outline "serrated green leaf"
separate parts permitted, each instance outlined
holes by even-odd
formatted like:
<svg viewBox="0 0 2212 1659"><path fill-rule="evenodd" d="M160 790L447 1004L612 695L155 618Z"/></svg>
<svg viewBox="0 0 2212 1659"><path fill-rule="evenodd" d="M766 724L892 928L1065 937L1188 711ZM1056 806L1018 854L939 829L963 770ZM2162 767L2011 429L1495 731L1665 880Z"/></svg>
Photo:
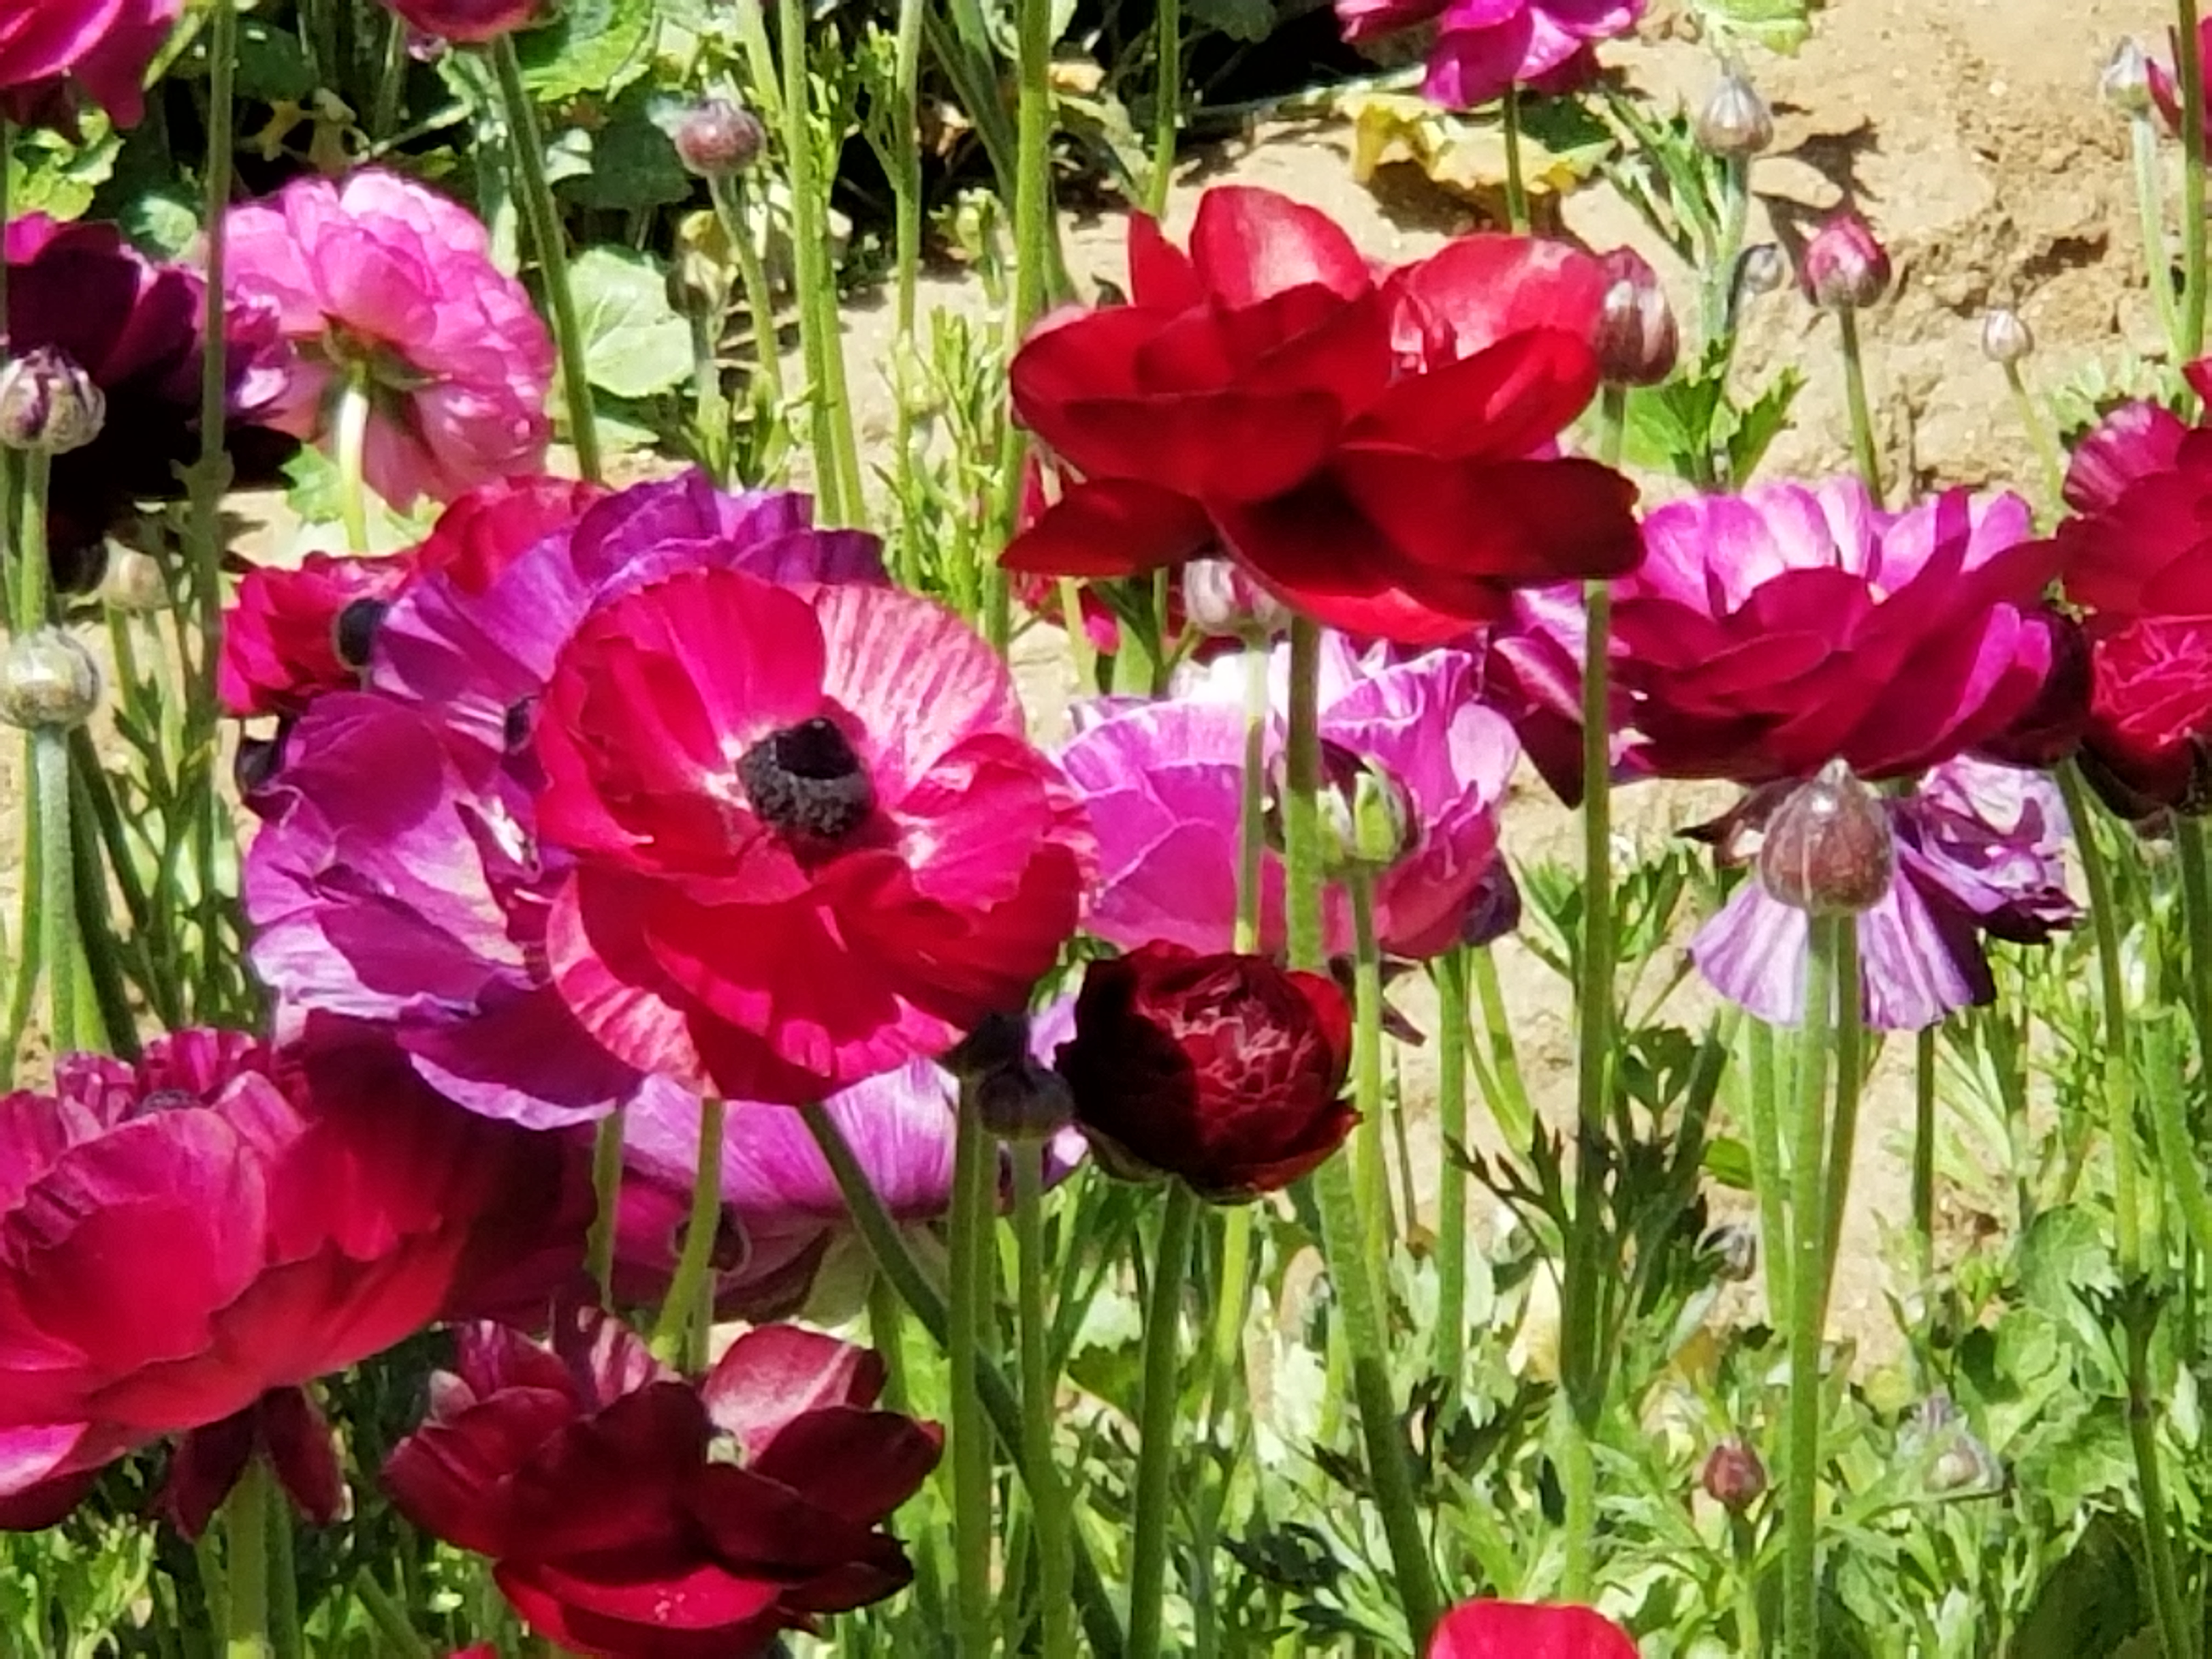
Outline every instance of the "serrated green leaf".
<svg viewBox="0 0 2212 1659"><path fill-rule="evenodd" d="M1729 477L1732 488L1741 489L1749 483L1771 442L1790 425L1790 410L1806 382L1805 375L1795 368L1785 368L1748 404L1735 411L1724 440L1729 465Z"/></svg>
<svg viewBox="0 0 2212 1659"><path fill-rule="evenodd" d="M11 214L41 212L58 220L73 220L86 214L100 185L111 177L121 149L121 139L95 112L82 118L83 141L74 145L60 135L37 127L19 131L7 158L8 207Z"/></svg>
<svg viewBox="0 0 2212 1659"><path fill-rule="evenodd" d="M526 85L542 103L559 103L584 94L609 99L637 79L647 67L654 15L653 0L568 0L553 25L518 34L514 38Z"/></svg>
<svg viewBox="0 0 2212 1659"><path fill-rule="evenodd" d="M663 271L647 257L613 247L598 246L586 250L576 261L570 274L580 325L584 335L586 373L593 386L620 398L644 398L681 385L693 368L690 327L668 303Z"/></svg>

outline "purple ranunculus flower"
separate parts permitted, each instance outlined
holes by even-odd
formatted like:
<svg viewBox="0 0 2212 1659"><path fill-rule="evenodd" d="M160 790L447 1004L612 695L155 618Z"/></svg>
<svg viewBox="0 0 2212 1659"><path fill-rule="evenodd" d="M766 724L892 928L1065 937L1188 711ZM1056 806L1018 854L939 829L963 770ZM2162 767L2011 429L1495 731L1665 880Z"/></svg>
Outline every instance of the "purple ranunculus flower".
<svg viewBox="0 0 2212 1659"><path fill-rule="evenodd" d="M1087 925L1097 934L1124 947L1164 939L1204 953L1227 950L1232 942L1243 769L1243 657L1221 657L1180 696L1154 702L1107 698L1074 711L1079 732L1061 761L1085 795L1099 842L1103 880ZM1383 770L1404 794L1413 830L1412 848L1376 882L1376 924L1384 950L1405 957L1432 957L1458 941L1472 912L1498 901L1489 879L1497 866L1497 811L1519 750L1504 718L1479 702L1480 665L1465 652L1437 649L1396 660L1382 647L1361 657L1334 635L1324 643L1321 689L1321 737ZM1277 949L1284 940L1284 868L1272 850L1262 859L1261 947ZM1351 908L1341 892L1330 894L1325 912L1328 949L1336 955L1352 949ZM1285 686L1279 659L1268 752L1279 750Z"/></svg>
<svg viewBox="0 0 2212 1659"><path fill-rule="evenodd" d="M562 640L597 599L689 567L730 568L781 580L882 580L876 542L860 532L811 530L806 497L780 491L723 495L696 475L621 492L507 561L473 593L444 570L423 571L393 603L374 635L371 690L318 697L286 734L281 766L249 802L264 821L245 861L246 906L257 931L252 960L274 994L280 1034L319 1009L389 1024L425 1079L471 1110L542 1128L588 1121L667 1085L614 1059L591 1038L550 986L544 956L547 907L566 866L537 843L530 761L514 744Z"/></svg>
<svg viewBox="0 0 2212 1659"><path fill-rule="evenodd" d="M1936 1023L1955 1009L1990 1001L1996 991L1982 945L1983 936L2039 944L2074 923L2079 913L2063 882L2068 820L2057 787L2042 773L1963 757L1937 767L1911 793L1886 801L1895 840L1896 871L1887 896L1858 917L1863 1018L1875 1030L1917 1030ZM1768 1022L1791 1024L1802 1018L1808 932L1807 914L1775 900L1756 878L1747 879L1692 941L1691 955L1708 981L1724 995ZM1736 816L1742 828L1754 830L1761 798L1755 795ZM1741 842L1723 853L1741 856Z"/></svg>

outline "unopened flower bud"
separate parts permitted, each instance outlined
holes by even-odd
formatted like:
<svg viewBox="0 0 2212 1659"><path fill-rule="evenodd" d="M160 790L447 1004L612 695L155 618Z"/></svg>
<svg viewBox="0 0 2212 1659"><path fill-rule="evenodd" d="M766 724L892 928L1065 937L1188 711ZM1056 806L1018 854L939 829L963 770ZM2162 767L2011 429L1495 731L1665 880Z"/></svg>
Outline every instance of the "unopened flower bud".
<svg viewBox="0 0 2212 1659"><path fill-rule="evenodd" d="M2131 36L2121 38L2100 77L2100 91L2106 102L2119 113L2130 118L2148 118L2153 105L2150 61L2141 43Z"/></svg>
<svg viewBox="0 0 2212 1659"><path fill-rule="evenodd" d="M1744 1513L1768 1489L1767 1470L1754 1449L1740 1437L1731 1436L1715 1444L1704 1466L1700 1481L1708 1495L1733 1514Z"/></svg>
<svg viewBox="0 0 2212 1659"><path fill-rule="evenodd" d="M1984 356L1995 364L2008 367L2021 362L2033 351L2033 336L2024 320L2015 311L2000 307L1988 312L1982 321L1981 348Z"/></svg>
<svg viewBox="0 0 2212 1659"><path fill-rule="evenodd" d="M1790 267L1786 255L1776 243L1764 243L1747 247L1739 258L1735 286L1739 297L1758 297L1779 291L1790 279Z"/></svg>
<svg viewBox="0 0 2212 1659"><path fill-rule="evenodd" d="M993 1069L977 1079L972 1085L975 1108L983 1126L999 1139L1012 1142L1036 1142L1051 1138L1074 1120L1074 1099L1066 1081L1055 1072L1025 1055L1015 1063Z"/></svg>
<svg viewBox="0 0 2212 1659"><path fill-rule="evenodd" d="M0 661L0 720L25 730L67 730L84 724L98 705L101 689L100 672L88 649L71 634L61 628L44 627L14 638Z"/></svg>
<svg viewBox="0 0 2212 1659"><path fill-rule="evenodd" d="M1187 616L1192 627L1207 636L1236 638L1255 646L1288 630L1293 613L1232 561L1222 558L1200 558L1186 562L1182 572L1182 595Z"/></svg>
<svg viewBox="0 0 2212 1659"><path fill-rule="evenodd" d="M1623 246L1604 255L1601 263L1608 282L1599 318L1594 343L1603 379L1614 385L1626 386L1654 386L1664 381L1674 368L1679 351L1679 326L1662 287L1650 264L1632 248Z"/></svg>
<svg viewBox="0 0 2212 1659"><path fill-rule="evenodd" d="M166 609L170 602L168 586L160 560L137 548L120 547L111 552L101 590L101 597L112 608L131 614L150 614Z"/></svg>
<svg viewBox="0 0 2212 1659"><path fill-rule="evenodd" d="M1885 805L1838 759L1790 793L1768 819L1758 857L1759 874L1768 893L1777 900L1815 916L1852 915L1868 910L1888 893L1896 866L1893 837Z"/></svg>
<svg viewBox="0 0 2212 1659"><path fill-rule="evenodd" d="M106 401L103 392L73 359L56 348L40 346L0 367L0 443L12 448L60 454L84 447L98 436L105 420Z"/></svg>
<svg viewBox="0 0 2212 1659"><path fill-rule="evenodd" d="M765 144L765 130L757 115L728 100L712 97L690 108L677 121L672 138L682 164L695 175L711 179L729 176L750 167L758 158Z"/></svg>
<svg viewBox="0 0 2212 1659"><path fill-rule="evenodd" d="M1742 76L1731 71L1724 76L1695 119L1694 134L1698 145L1711 155L1727 159L1748 158L1766 150L1775 137L1771 109L1756 89Z"/></svg>
<svg viewBox="0 0 2212 1659"><path fill-rule="evenodd" d="M1411 848L1413 830L1411 809L1401 787L1381 767L1338 744L1322 740L1322 783L1318 799L1324 868L1336 875L1360 870L1372 874L1390 867Z"/></svg>
<svg viewBox="0 0 2212 1659"><path fill-rule="evenodd" d="M1845 207L1829 217L1807 246L1800 271L1806 295L1822 308L1864 307L1875 303L1888 289L1892 273L1888 254L1864 219L1853 210Z"/></svg>
<svg viewBox="0 0 2212 1659"><path fill-rule="evenodd" d="M1756 1273L1759 1256L1759 1240L1755 1230L1741 1224L1729 1223L1714 1228L1701 1243L1701 1250L1714 1260L1717 1277L1727 1282L1741 1283L1749 1281Z"/></svg>

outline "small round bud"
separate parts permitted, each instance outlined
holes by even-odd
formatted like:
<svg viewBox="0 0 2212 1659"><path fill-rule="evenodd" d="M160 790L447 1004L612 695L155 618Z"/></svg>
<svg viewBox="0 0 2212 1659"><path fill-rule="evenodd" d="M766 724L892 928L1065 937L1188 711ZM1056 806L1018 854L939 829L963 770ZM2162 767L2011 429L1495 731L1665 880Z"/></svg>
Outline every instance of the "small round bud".
<svg viewBox="0 0 2212 1659"><path fill-rule="evenodd" d="M1765 1492L1768 1484L1767 1471L1755 1450L1741 1437L1731 1436L1715 1444L1704 1466L1700 1481L1708 1495L1732 1514L1742 1514Z"/></svg>
<svg viewBox="0 0 2212 1659"><path fill-rule="evenodd" d="M749 168L760 156L767 137L758 117L727 99L712 97L686 111L675 125L672 140L681 163L693 174L709 179L727 177Z"/></svg>
<svg viewBox="0 0 2212 1659"><path fill-rule="evenodd" d="M1807 246L1800 272L1805 293L1815 304L1826 308L1863 308L1877 301L1888 289L1892 273L1888 254L1863 217L1848 207L1831 216Z"/></svg>
<svg viewBox="0 0 2212 1659"><path fill-rule="evenodd" d="M1602 375L1611 384L1627 387L1660 385L1673 372L1679 353L1679 328L1672 308L1652 267L1635 249L1623 246L1604 255L1601 263L1608 280L1594 342Z"/></svg>
<svg viewBox="0 0 2212 1659"><path fill-rule="evenodd" d="M40 346L0 367L0 443L12 448L60 454L84 447L98 436L105 420L106 401L103 392L73 359L56 348Z"/></svg>
<svg viewBox="0 0 2212 1659"><path fill-rule="evenodd" d="M2100 92L2106 102L2118 112L2132 119L2148 118L2153 106L2150 58L2139 41L2131 36L2121 38L2100 76Z"/></svg>
<svg viewBox="0 0 2212 1659"><path fill-rule="evenodd" d="M100 592L106 604L117 610L133 614L152 614L168 607L170 597L167 578L158 558L137 548L119 547L112 551Z"/></svg>
<svg viewBox="0 0 2212 1659"><path fill-rule="evenodd" d="M1187 562L1181 574L1185 612L1192 626L1207 636L1237 638L1254 647L1288 630L1293 613L1230 559L1202 558Z"/></svg>
<svg viewBox="0 0 2212 1659"><path fill-rule="evenodd" d="M1995 364L2008 367L2021 362L2034 350L2033 336L2022 318L2010 308L1999 307L1989 311L1983 319L1980 344L1984 356Z"/></svg>
<svg viewBox="0 0 2212 1659"><path fill-rule="evenodd" d="M1415 836L1412 810L1401 787L1383 769L1350 750L1325 738L1321 741L1322 783L1318 799L1324 868L1334 875L1362 871L1372 874L1389 868L1411 850Z"/></svg>
<svg viewBox="0 0 2212 1659"><path fill-rule="evenodd" d="M1791 791L1768 818L1758 857L1759 874L1768 893L1778 901L1816 916L1852 915L1868 910L1888 893L1895 870L1894 840L1885 805L1838 759L1829 763L1818 776Z"/></svg>
<svg viewBox="0 0 2212 1659"><path fill-rule="evenodd" d="M1747 80L1732 71L1723 77L1696 118L1693 133L1699 146L1711 155L1726 159L1747 159L1767 149L1775 137L1771 108Z"/></svg>
<svg viewBox="0 0 2212 1659"><path fill-rule="evenodd" d="M1761 296L1779 291L1788 283L1790 272L1787 256L1777 244L1763 243L1747 247L1739 258L1734 286L1740 299Z"/></svg>
<svg viewBox="0 0 2212 1659"><path fill-rule="evenodd" d="M0 720L25 730L67 730L84 724L98 705L101 690L100 673L93 655L76 636L58 627L44 627L13 639L0 662Z"/></svg>

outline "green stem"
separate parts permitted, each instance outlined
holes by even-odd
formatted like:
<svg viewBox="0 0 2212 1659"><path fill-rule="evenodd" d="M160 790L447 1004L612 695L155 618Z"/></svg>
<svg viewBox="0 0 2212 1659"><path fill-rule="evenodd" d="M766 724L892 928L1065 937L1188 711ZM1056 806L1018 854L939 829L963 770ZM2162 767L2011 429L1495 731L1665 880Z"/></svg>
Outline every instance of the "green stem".
<svg viewBox="0 0 2212 1659"><path fill-rule="evenodd" d="M1752 1021L1746 1036L1748 1055L1747 1113L1754 1188L1760 1215L1761 1255L1765 1264L1769 1322L1778 1328L1787 1328L1792 1301L1791 1257L1787 1218L1787 1181L1782 1148L1782 1096L1775 1030L1762 1021Z"/></svg>
<svg viewBox="0 0 2212 1659"><path fill-rule="evenodd" d="M1262 646L1250 645L1244 653L1244 742L1240 794L1239 855L1233 950L1248 954L1259 949L1266 845L1267 740L1270 702L1271 652Z"/></svg>
<svg viewBox="0 0 2212 1659"><path fill-rule="evenodd" d="M1534 1110L1518 1062L1517 1049L1504 999L1493 950L1486 945L1474 951L1471 962L1472 976L1482 1011L1486 1041L1492 1057L1491 1077L1496 1090L1486 1094L1486 1102L1497 1125L1510 1147L1524 1154L1532 1144L1535 1122Z"/></svg>
<svg viewBox="0 0 2212 1659"><path fill-rule="evenodd" d="M1824 1327L1847 1207L1863 1072L1864 1029L1862 1000L1856 917L1846 917L1837 924L1836 1007L1832 1041L1835 1060L1834 1103L1830 1117L1822 1226L1821 1274L1816 1302L1819 1322Z"/></svg>
<svg viewBox="0 0 2212 1659"><path fill-rule="evenodd" d="M22 501L16 545L20 562L15 615L18 633L28 634L48 623L52 607L48 521L52 455L42 450L21 451Z"/></svg>
<svg viewBox="0 0 2212 1659"><path fill-rule="evenodd" d="M76 989L81 947L77 929L71 830L71 794L66 735L58 730L41 729L34 732L32 744L38 777L37 811L40 874L40 915L47 999L49 1044L56 1057L80 1049L84 1037L78 1026Z"/></svg>
<svg viewBox="0 0 2212 1659"><path fill-rule="evenodd" d="M1172 1479L1176 1465L1181 1317L1192 1245L1201 1212L1201 1200L1180 1181L1170 1180L1164 1210L1145 1325L1139 1452L1134 1502L1127 1625L1127 1659L1154 1659L1159 1650L1164 1603L1166 1566L1171 1537Z"/></svg>
<svg viewBox="0 0 2212 1659"><path fill-rule="evenodd" d="M544 169L544 139L511 35L502 34L489 47L500 88L515 173L516 195L540 264L560 367L563 398L581 476L592 483L603 480L602 460L581 332L573 294L564 227Z"/></svg>
<svg viewBox="0 0 2212 1659"><path fill-rule="evenodd" d="M1532 226L1525 180L1519 84L1509 84L1500 101L1505 157L1505 193L1508 229L1515 234L1526 234Z"/></svg>
<svg viewBox="0 0 2212 1659"><path fill-rule="evenodd" d="M2191 1012L2198 1042L2200 1090L2212 1079L2212 865L2202 821L2191 815L2174 815L2182 875ZM2169 1188L2197 1248L2212 1257L2212 1200L2178 1088L2166 1087L2151 1091L2154 1128Z"/></svg>
<svg viewBox="0 0 2212 1659"><path fill-rule="evenodd" d="M2129 1315L2129 1435L2137 1472L2143 1516L2145 1555L2152 1585L2154 1602L2164 1659L2193 1659L2197 1645L2183 1600L2168 1527L2168 1516L2155 1425L2156 1407L2149 1370L2150 1322L2140 1310Z"/></svg>
<svg viewBox="0 0 2212 1659"><path fill-rule="evenodd" d="M2124 979L2116 908L2111 878L2095 828L2090 800L2077 769L2070 762L2058 769L2057 775L2084 875L2100 965L2100 1010L2106 1040L2099 1053L2114 1172L2115 1238L2120 1261L2125 1273L2137 1272L2144 1261L2138 1189L2138 1155L2132 1097L2133 1076L2129 1048Z"/></svg>
<svg viewBox="0 0 2212 1659"><path fill-rule="evenodd" d="M1024 1446L1036 1535L1042 1659L1072 1659L1076 1651L1067 1500L1053 1449L1057 1387L1048 1362L1048 1323L1044 1290L1047 1268L1042 1206L1044 1144L1012 1146L1014 1224L1018 1258L1018 1307Z"/></svg>
<svg viewBox="0 0 2212 1659"><path fill-rule="evenodd" d="M2018 362L2008 362L2002 366L2016 410L2035 451L2045 494L2047 511L2055 517L2063 511L2063 490L2066 465L2057 434L2026 386L2023 373Z"/></svg>
<svg viewBox="0 0 2212 1659"><path fill-rule="evenodd" d="M697 1367L703 1358L711 1317L702 1316L712 1295L712 1256L720 1225L726 1106L720 1097L710 1096L702 1100L690 1210L677 1264L652 1332L651 1345L657 1356L670 1365Z"/></svg>
<svg viewBox="0 0 2212 1659"><path fill-rule="evenodd" d="M1372 876L1358 871L1345 879L1354 924L1354 1038L1352 1081L1355 1109L1359 1115L1353 1141L1354 1169L1364 1217L1371 1295L1379 1307L1386 1304L1388 1285L1387 1256L1396 1234L1388 1179L1384 1120L1387 1106L1383 1085L1382 957L1376 932Z"/></svg>
<svg viewBox="0 0 2212 1659"><path fill-rule="evenodd" d="M1721 225L1711 264L1705 270L1701 298L1704 343L1733 336L1737 325L1735 309L1737 270L1747 231L1750 202L1748 156L1733 155L1723 161Z"/></svg>
<svg viewBox="0 0 2212 1659"><path fill-rule="evenodd" d="M1153 155L1145 199L1145 210L1156 220L1164 216L1170 191L1180 128L1182 96L1182 11L1180 0L1158 0L1156 27L1158 73L1156 76Z"/></svg>
<svg viewBox="0 0 2212 1659"><path fill-rule="evenodd" d="M801 1107L802 1118L825 1158L846 1205L877 1268L890 1284L905 1306L947 1354L951 1349L952 1323L945 1298L930 1282L835 1120L819 1104ZM1076 1595L1091 1650L1097 1659L1121 1659L1123 1643L1120 1623L1079 1529L1072 1532ZM1036 1489L1024 1450L1021 1408L1001 1374L988 1356L977 1356L976 1377L984 1411L1034 1500Z"/></svg>
<svg viewBox="0 0 2212 1659"><path fill-rule="evenodd" d="M272 1484L264 1460L258 1454L250 1458L222 1507L227 1607L223 1627L223 1659L269 1659L272 1650L268 1617L268 1516Z"/></svg>
<svg viewBox="0 0 2212 1659"><path fill-rule="evenodd" d="M2181 140L2184 157L2182 225L2185 278L2179 337L2184 362L2193 362L2203 352L2207 304L2206 156L2204 142L2205 95L2198 0L2177 0L2177 74L2182 97Z"/></svg>
<svg viewBox="0 0 2212 1659"><path fill-rule="evenodd" d="M1796 1078L1796 1097L1790 1176L1794 1292L1789 1322L1788 1436L1784 1495L1785 1515L1784 1640L1788 1659L1815 1659L1819 1651L1818 1583L1818 1485L1820 1473L1822 1294L1827 1274L1823 1213L1823 1110L1844 927L1853 924L1828 917L1811 920Z"/></svg>
<svg viewBox="0 0 2212 1659"><path fill-rule="evenodd" d="M1852 448L1856 465L1875 503L1879 507L1883 498L1883 489L1868 395L1856 307L1844 304L1835 308L1841 337Z"/></svg>
<svg viewBox="0 0 2212 1659"><path fill-rule="evenodd" d="M371 412L367 368L358 366L349 374L342 389L335 422L337 459L342 527L351 551L362 555L371 551L365 479L365 451Z"/></svg>
<svg viewBox="0 0 2212 1659"><path fill-rule="evenodd" d="M191 722L196 744L213 732L213 679L221 641L221 507L230 473L225 443L228 400L225 222L234 178L234 79L238 54L237 0L211 0L207 9L208 129L202 220L206 231L203 264L205 285L203 302L199 457L191 483L192 532L189 549L194 568L191 593L201 648L191 702L199 717Z"/></svg>
<svg viewBox="0 0 2212 1659"><path fill-rule="evenodd" d="M993 1140L964 1090L957 1128L951 1233L951 1289L947 1344L950 1374L951 1458L953 1472L958 1649L961 1653L984 1656L991 1650L994 1601L992 1580L993 1503L990 1448L978 1394L977 1372L988 1307L986 1287L993 1206Z"/></svg>
<svg viewBox="0 0 2212 1659"><path fill-rule="evenodd" d="M431 1649L409 1622L407 1611L381 1584L369 1568L365 1565L356 1577L353 1587L379 1637L398 1659L433 1659Z"/></svg>
<svg viewBox="0 0 2212 1659"><path fill-rule="evenodd" d="M737 179L729 176L710 179L710 195L737 269L753 331L756 370L773 406L780 410L785 398L778 329L772 295Z"/></svg>
<svg viewBox="0 0 2212 1659"><path fill-rule="evenodd" d="M1388 1369L1387 1333L1365 1266L1367 1231L1349 1162L1340 1155L1331 1158L1312 1178L1323 1232L1322 1243L1342 1326L1341 1350L1348 1359L1368 1469L1395 1567L1396 1591L1417 1652L1425 1647L1440 1609ZM1319 629L1303 616L1292 621L1285 791L1282 801L1291 965L1316 971L1326 969L1321 904L1322 882L1317 801L1320 776L1318 719Z"/></svg>
<svg viewBox="0 0 2212 1659"><path fill-rule="evenodd" d="M1935 1219L1936 1109L1938 1026L1929 1026L1916 1033L1915 1063L1915 1126L1912 1166L1912 1212L1923 1278L1932 1275Z"/></svg>
<svg viewBox="0 0 2212 1659"><path fill-rule="evenodd" d="M2174 291L2172 253L2166 235L2159 134L2152 117L2147 113L2130 118L2130 138L2139 228L2148 283L2165 337L2176 362L2186 361L2181 330L2180 307Z"/></svg>
<svg viewBox="0 0 2212 1659"><path fill-rule="evenodd" d="M277 1496L267 1505L270 1563L269 1585L272 1659L304 1659L304 1643L297 1578L294 1516L290 1504Z"/></svg>
<svg viewBox="0 0 2212 1659"><path fill-rule="evenodd" d="M1468 1171L1461 1159L1468 1141L1467 1062L1470 1040L1468 960L1472 947L1457 946L1437 957L1432 969L1439 1006L1437 1107L1443 1154L1439 1172L1437 1251L1438 1293L1434 1368L1445 1389L1447 1402L1455 1399L1465 1353L1466 1331Z"/></svg>
<svg viewBox="0 0 2212 1659"><path fill-rule="evenodd" d="M592 1174L595 1205L593 1219L587 1236L586 1259L591 1279L599 1290L600 1306L613 1309L613 1278L617 1241L620 1197L624 1166L625 1111L618 1107L594 1127Z"/></svg>

